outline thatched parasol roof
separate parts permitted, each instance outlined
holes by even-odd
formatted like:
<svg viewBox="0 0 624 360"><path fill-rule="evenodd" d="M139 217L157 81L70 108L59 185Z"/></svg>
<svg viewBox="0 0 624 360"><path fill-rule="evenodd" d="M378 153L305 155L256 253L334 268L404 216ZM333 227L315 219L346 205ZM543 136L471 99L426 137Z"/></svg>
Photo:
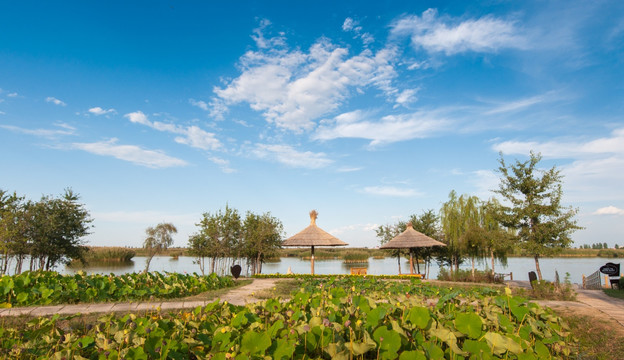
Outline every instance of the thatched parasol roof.
<svg viewBox="0 0 624 360"><path fill-rule="evenodd" d="M406 230L391 240L387 243L381 246L380 249L394 249L413 248L424 247L445 246L447 245L436 240L413 229L412 224L408 222Z"/></svg>
<svg viewBox="0 0 624 360"><path fill-rule="evenodd" d="M310 225L298 233L285 240L282 244L284 246L346 246L348 244L338 239L320 228L316 225L316 221L318 214L315 210L311 210L310 215L311 221Z"/></svg>

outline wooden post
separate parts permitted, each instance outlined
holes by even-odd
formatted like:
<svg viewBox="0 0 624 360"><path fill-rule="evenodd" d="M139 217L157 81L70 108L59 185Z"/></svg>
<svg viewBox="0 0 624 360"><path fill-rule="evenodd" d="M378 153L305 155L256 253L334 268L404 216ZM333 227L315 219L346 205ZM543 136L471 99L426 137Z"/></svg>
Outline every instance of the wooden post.
<svg viewBox="0 0 624 360"><path fill-rule="evenodd" d="M609 276L607 275L604 276L605 280L605 286L603 287L608 288L610 283Z"/></svg>
<svg viewBox="0 0 624 360"><path fill-rule="evenodd" d="M413 259L413 255L411 249L410 250L410 274L412 275L414 274L413 270L414 268Z"/></svg>
<svg viewBox="0 0 624 360"><path fill-rule="evenodd" d="M311 274L314 275L314 257L315 259L314 252L314 246L311 246Z"/></svg>
<svg viewBox="0 0 624 360"><path fill-rule="evenodd" d="M513 272L510 272L510 281L513 281Z"/></svg>

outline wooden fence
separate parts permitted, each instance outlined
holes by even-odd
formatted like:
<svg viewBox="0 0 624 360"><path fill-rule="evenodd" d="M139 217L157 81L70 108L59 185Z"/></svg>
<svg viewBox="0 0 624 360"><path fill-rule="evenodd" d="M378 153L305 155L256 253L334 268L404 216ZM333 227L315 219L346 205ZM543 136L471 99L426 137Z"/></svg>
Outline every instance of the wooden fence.
<svg viewBox="0 0 624 360"><path fill-rule="evenodd" d="M592 274L586 277L583 274L583 288L586 289L598 289L598 290L602 288L601 281L601 276L600 271L597 271Z"/></svg>

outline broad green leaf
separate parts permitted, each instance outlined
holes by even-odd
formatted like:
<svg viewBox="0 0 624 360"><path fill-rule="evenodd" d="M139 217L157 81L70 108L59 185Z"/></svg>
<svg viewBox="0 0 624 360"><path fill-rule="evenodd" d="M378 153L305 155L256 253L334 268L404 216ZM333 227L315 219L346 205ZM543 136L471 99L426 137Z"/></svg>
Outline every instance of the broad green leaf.
<svg viewBox="0 0 624 360"><path fill-rule="evenodd" d="M481 336L483 323L481 317L474 313L458 313L454 321L456 329L462 333L473 339L475 339Z"/></svg>
<svg viewBox="0 0 624 360"><path fill-rule="evenodd" d="M551 357L549 349L544 345L541 341L537 340L534 346L534 349L536 353L539 357L541 359L550 359Z"/></svg>
<svg viewBox="0 0 624 360"><path fill-rule="evenodd" d="M244 334L241 343L241 351L252 355L259 354L263 354L267 348L271 345L271 340L269 336L266 332L258 333L253 331L249 331Z"/></svg>
<svg viewBox="0 0 624 360"><path fill-rule="evenodd" d="M423 352L421 351L403 351L399 357L399 360L425 360L427 359Z"/></svg>
<svg viewBox="0 0 624 360"><path fill-rule="evenodd" d="M428 309L423 307L414 307L410 310L409 317L409 321L416 326L421 329L427 329L430 323L431 317L430 313Z"/></svg>

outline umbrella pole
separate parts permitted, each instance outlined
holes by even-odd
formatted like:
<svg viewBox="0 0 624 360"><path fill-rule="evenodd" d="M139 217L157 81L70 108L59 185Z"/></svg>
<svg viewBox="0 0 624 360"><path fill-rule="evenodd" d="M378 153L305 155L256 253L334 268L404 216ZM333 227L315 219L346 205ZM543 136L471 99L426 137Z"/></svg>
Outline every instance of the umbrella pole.
<svg viewBox="0 0 624 360"><path fill-rule="evenodd" d="M314 246L311 246L311 274L314 275Z"/></svg>
<svg viewBox="0 0 624 360"><path fill-rule="evenodd" d="M410 274L412 275L414 274L413 269L414 271L413 254L413 253L410 248Z"/></svg>

